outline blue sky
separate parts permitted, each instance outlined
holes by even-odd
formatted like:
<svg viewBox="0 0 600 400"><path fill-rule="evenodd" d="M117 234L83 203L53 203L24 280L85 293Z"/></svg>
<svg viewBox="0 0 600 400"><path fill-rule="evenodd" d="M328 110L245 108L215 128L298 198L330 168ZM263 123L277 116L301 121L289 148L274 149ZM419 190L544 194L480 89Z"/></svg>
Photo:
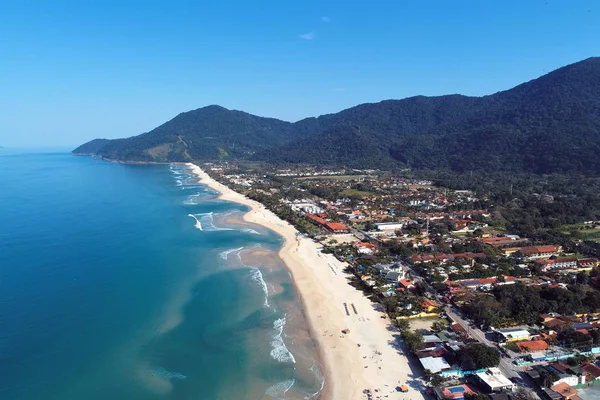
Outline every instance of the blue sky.
<svg viewBox="0 0 600 400"><path fill-rule="evenodd" d="M453 93L484 95L509 88L567 64L600 54L600 5L599 1L508 1L423 1L310 1L152 1L0 1L0 146L76 145L96 137L125 137L145 132L184 111L212 104L292 121L305 117L334 112L361 103L419 95L439 95Z"/></svg>

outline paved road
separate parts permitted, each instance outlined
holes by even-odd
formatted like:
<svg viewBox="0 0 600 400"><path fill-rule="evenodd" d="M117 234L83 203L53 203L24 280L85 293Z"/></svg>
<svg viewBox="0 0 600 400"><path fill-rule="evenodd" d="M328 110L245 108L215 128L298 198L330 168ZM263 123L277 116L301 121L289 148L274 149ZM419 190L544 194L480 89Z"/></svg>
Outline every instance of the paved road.
<svg viewBox="0 0 600 400"><path fill-rule="evenodd" d="M471 327L468 321L462 316L458 310L448 305L445 310L445 311L450 318L465 328L470 336L476 340L489 346L496 348L497 344L488 339L483 331L477 328ZM498 366L505 376L511 378L520 377L519 373L513 369L514 365L511 363L511 359L507 358L501 357L499 366Z"/></svg>

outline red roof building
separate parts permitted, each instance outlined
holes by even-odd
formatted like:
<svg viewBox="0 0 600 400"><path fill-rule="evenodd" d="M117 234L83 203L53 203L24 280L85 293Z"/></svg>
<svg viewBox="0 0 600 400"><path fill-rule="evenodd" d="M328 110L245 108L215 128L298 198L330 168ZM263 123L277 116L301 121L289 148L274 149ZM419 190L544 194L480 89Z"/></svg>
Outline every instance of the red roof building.
<svg viewBox="0 0 600 400"><path fill-rule="evenodd" d="M516 345L522 350L520 351L533 352L537 352L547 350L549 346L547 342L543 340L535 340L531 341L524 341L516 342Z"/></svg>

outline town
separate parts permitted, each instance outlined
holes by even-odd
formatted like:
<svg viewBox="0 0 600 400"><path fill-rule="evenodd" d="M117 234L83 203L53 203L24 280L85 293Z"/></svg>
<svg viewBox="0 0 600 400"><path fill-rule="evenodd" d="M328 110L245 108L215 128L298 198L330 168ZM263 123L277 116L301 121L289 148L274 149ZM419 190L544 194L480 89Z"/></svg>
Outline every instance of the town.
<svg viewBox="0 0 600 400"><path fill-rule="evenodd" d="M468 190L454 190L434 185L432 181L398 176L367 170L322 170L310 167L261 171L228 164L208 164L204 166L215 179L258 201L322 245L322 250L347 263L350 284L384 306L391 323L401 334L404 349L417 360L427 381L426 393L440 399L488 398L497 399L579 399L577 389L600 383L600 318L600 279L598 253L585 254L582 238L563 243L549 243L538 237L526 237L507 231L491 199ZM573 234L584 233L587 240L600 239L600 221L585 221L565 228ZM542 195L543 200L552 202L552 195Z"/></svg>

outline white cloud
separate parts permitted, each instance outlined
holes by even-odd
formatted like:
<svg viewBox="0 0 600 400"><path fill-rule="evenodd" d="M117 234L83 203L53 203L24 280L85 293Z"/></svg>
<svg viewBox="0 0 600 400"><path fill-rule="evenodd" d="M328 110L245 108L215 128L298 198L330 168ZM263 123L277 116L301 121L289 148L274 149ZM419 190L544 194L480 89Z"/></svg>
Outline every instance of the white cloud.
<svg viewBox="0 0 600 400"><path fill-rule="evenodd" d="M313 32L308 32L310 33L301 34L300 33L299 38L306 40L313 40L316 36L317 35Z"/></svg>
<svg viewBox="0 0 600 400"><path fill-rule="evenodd" d="M326 16L323 16L320 18L321 22L327 23L331 22L331 18Z"/></svg>

